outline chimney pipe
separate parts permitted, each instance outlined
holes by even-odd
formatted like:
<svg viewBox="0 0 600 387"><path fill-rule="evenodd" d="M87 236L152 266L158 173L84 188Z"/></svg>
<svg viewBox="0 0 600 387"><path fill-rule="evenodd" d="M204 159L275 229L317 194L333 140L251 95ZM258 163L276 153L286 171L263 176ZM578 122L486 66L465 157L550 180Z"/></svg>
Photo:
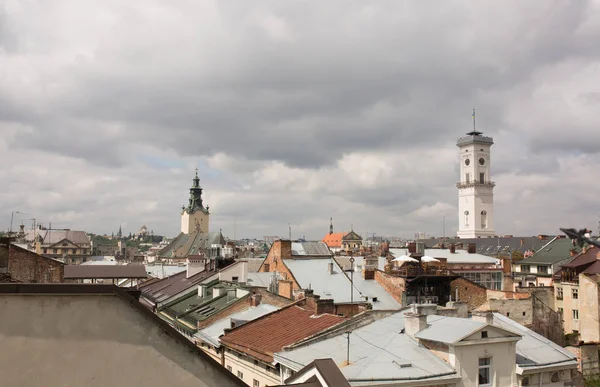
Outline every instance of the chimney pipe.
<svg viewBox="0 0 600 387"><path fill-rule="evenodd" d="M405 334L406 334L414 338L415 334L427 327L427 316L422 314L414 313L405 313Z"/></svg>
<svg viewBox="0 0 600 387"><path fill-rule="evenodd" d="M453 242L451 245L450 243L450 253L454 254L456 251L456 246Z"/></svg>
<svg viewBox="0 0 600 387"><path fill-rule="evenodd" d="M485 311L473 311L472 314L472 320L481 322L485 323L489 325L493 325L493 313L490 309Z"/></svg>
<svg viewBox="0 0 600 387"><path fill-rule="evenodd" d="M250 304L252 307L256 307L260 305L262 297L262 295L258 294L253 294L250 298Z"/></svg>
<svg viewBox="0 0 600 387"><path fill-rule="evenodd" d="M334 266L333 262L329 262L328 265L328 274L331 274L329 275L333 274L333 266Z"/></svg>

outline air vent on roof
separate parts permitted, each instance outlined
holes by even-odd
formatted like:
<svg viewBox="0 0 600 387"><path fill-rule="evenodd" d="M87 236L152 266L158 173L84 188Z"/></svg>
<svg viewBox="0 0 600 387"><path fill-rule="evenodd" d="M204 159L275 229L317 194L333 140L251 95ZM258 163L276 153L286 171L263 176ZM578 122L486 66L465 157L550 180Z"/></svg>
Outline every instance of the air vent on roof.
<svg viewBox="0 0 600 387"><path fill-rule="evenodd" d="M392 362L398 366L398 367L403 368L408 368L412 367L412 364L410 363L399 363L395 361Z"/></svg>

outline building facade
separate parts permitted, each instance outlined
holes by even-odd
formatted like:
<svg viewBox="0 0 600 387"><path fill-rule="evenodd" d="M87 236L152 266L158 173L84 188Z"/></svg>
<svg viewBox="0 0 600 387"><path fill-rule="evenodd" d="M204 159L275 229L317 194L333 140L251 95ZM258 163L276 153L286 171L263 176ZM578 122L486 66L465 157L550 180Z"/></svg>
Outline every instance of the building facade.
<svg viewBox="0 0 600 387"><path fill-rule="evenodd" d="M460 176L457 184L458 192L458 212L459 227L457 235L460 238L490 237L495 235L494 228L493 189L495 184L491 180L491 156L490 149L493 144L493 138L484 136L481 132L473 131L458 139L457 144L460 150L459 158L460 168Z"/></svg>

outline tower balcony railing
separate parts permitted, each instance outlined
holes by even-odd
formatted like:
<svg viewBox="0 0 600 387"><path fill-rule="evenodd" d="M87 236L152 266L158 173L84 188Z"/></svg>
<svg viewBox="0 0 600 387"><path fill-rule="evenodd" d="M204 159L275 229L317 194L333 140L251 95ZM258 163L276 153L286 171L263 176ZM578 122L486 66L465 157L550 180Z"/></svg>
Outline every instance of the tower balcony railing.
<svg viewBox="0 0 600 387"><path fill-rule="evenodd" d="M463 182L459 182L456 184L457 188L481 187L493 187L495 186L495 182L491 181L465 181Z"/></svg>

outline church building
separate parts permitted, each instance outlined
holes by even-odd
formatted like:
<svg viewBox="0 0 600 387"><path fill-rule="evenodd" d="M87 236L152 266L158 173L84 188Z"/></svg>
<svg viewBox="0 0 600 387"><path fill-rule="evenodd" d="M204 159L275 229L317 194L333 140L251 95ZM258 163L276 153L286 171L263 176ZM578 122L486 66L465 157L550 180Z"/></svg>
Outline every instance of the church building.
<svg viewBox="0 0 600 387"><path fill-rule="evenodd" d="M490 149L493 144L493 138L481 135L483 133L473 130L457 140L459 150L460 176L457 184L458 192L458 215L459 225L457 234L458 238L470 238L491 237L495 235L494 227L493 194L495 183L491 181L491 156Z"/></svg>
<svg viewBox="0 0 600 387"><path fill-rule="evenodd" d="M345 252L359 250L362 245L362 237L352 230L346 233L334 233L332 219L330 219L330 227L329 232L322 240L323 243L324 241L332 252L347 251Z"/></svg>
<svg viewBox="0 0 600 387"><path fill-rule="evenodd" d="M208 257L222 257L224 254L224 247L226 242L221 232L209 232L209 207L203 205L202 192L199 181L198 172L196 169L196 174L193 179L188 206L183 206L181 214L181 231L179 235L157 254L160 259L173 262L185 261L188 257L203 254Z"/></svg>
<svg viewBox="0 0 600 387"><path fill-rule="evenodd" d="M202 189L199 184L198 170L196 168L196 174L193 180L192 186L190 189L190 196L188 206L182 206L181 221L181 233L190 234L196 231L204 233L208 233L209 229L209 206L204 207L202 197Z"/></svg>

